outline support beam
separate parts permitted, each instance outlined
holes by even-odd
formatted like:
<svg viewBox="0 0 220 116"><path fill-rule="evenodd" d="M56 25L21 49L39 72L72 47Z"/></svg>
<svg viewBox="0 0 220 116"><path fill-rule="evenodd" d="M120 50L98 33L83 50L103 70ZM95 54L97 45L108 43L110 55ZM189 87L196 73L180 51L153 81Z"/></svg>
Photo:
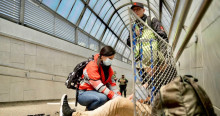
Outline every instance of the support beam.
<svg viewBox="0 0 220 116"><path fill-rule="evenodd" d="M20 14L19 21L21 25L24 25L24 12L25 0L20 0Z"/></svg>

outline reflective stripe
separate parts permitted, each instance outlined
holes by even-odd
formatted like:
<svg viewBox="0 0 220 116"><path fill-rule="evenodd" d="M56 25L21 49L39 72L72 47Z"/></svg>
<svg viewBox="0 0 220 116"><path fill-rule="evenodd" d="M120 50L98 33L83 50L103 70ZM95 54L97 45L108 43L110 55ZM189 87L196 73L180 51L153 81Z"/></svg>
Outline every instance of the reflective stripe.
<svg viewBox="0 0 220 116"><path fill-rule="evenodd" d="M115 86L109 86L110 90L114 90L118 88Z"/></svg>
<svg viewBox="0 0 220 116"><path fill-rule="evenodd" d="M106 86L102 86L98 91L102 93L104 92L104 91L107 87Z"/></svg>
<svg viewBox="0 0 220 116"><path fill-rule="evenodd" d="M99 84L99 85L94 88L97 90L98 90L103 86L105 85L102 83Z"/></svg>
<svg viewBox="0 0 220 116"><path fill-rule="evenodd" d="M84 79L89 80L89 77L86 69L84 70L83 71Z"/></svg>
<svg viewBox="0 0 220 116"><path fill-rule="evenodd" d="M103 94L108 95L110 91L107 87L106 88L102 93L105 93Z"/></svg>

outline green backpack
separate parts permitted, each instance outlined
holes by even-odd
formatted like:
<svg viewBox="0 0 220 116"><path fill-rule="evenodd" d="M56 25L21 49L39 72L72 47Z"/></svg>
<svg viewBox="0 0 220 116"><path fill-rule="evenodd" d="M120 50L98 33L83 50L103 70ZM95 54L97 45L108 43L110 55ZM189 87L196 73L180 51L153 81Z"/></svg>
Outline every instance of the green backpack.
<svg viewBox="0 0 220 116"><path fill-rule="evenodd" d="M186 75L182 77L181 76L177 77L172 81L168 84L161 87L160 91L156 97L154 103L153 102L152 115L155 116L171 116L175 115L182 116L216 116L215 112L214 111L213 106L208 96L204 90L197 84L197 79L189 75Z"/></svg>

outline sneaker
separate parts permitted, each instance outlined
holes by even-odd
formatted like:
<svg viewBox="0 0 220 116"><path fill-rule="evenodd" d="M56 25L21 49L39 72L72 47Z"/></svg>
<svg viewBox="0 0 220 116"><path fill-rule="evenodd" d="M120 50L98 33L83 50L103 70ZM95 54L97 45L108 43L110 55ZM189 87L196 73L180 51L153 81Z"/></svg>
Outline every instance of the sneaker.
<svg viewBox="0 0 220 116"><path fill-rule="evenodd" d="M72 116L72 113L76 111L75 110L70 108L69 104L68 103L67 96L68 95L64 94L61 99L61 103L60 112L60 116Z"/></svg>

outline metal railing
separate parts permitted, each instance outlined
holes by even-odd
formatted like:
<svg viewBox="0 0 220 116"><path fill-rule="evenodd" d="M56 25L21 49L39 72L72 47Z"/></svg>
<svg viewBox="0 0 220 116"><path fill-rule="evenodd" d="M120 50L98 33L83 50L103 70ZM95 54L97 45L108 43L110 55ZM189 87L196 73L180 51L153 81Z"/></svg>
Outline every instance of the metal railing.
<svg viewBox="0 0 220 116"><path fill-rule="evenodd" d="M151 115L150 110L154 102L154 99L162 85L166 85L168 83L176 77L177 73L173 56L173 52L171 46L162 38L150 27L147 24L147 23L140 19L133 11L129 9L130 23L130 34L131 50L133 58L132 60L132 64L134 80L134 87L133 98L135 110L134 115L142 116Z"/></svg>

